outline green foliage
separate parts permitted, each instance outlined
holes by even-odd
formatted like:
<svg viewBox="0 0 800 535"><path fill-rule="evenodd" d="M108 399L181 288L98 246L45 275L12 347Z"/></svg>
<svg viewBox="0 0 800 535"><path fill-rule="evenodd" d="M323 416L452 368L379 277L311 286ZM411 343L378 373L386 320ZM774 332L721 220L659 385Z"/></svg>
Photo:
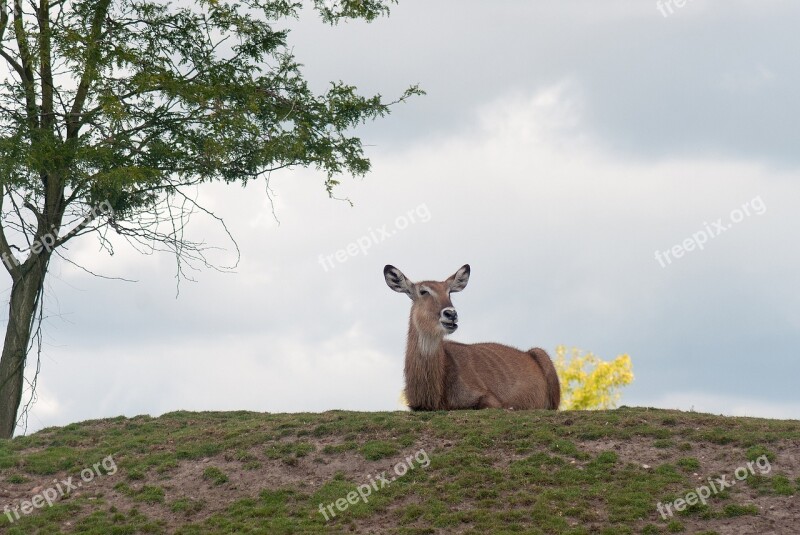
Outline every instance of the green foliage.
<svg viewBox="0 0 800 535"><path fill-rule="evenodd" d="M155 202L161 194L171 195L179 185L216 180L244 183L270 170L288 166L313 166L327 173L326 187L330 193L337 182L333 177L339 173L363 174L370 169L359 139L348 134L353 127L389 113L389 104L379 96L360 96L354 86L336 80L323 94L312 93L290 48L282 21L298 17L301 5L280 0L254 0L243 5L219 0L206 0L182 5L143 0L85 0L53 6L38 19L27 12L19 26L3 24L0 38L12 73L0 87L0 102L7 111L0 120L0 181L35 195L43 194L42 173L69 192L72 201L94 206L108 199L119 219ZM326 22L360 18L369 21L388 13L388 2L381 0L339 2L333 10L319 0L313 4ZM17 45L17 38L24 38L34 50L47 50L49 54L33 54ZM415 85L400 95L398 102L421 92Z"/></svg>

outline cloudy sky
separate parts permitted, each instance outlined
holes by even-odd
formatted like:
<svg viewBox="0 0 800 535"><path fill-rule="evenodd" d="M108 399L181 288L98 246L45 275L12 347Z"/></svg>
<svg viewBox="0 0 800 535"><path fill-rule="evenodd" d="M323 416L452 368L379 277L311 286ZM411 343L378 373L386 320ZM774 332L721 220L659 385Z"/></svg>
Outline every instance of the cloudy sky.
<svg viewBox="0 0 800 535"><path fill-rule="evenodd" d="M381 268L393 263L413 279L445 279L464 263L472 264L470 286L453 299L461 321L454 339L464 342L499 341L520 347L569 345L592 351L606 359L630 353L636 380L623 391L622 404L794 419L800 414L796 385L800 370L799 213L800 169L800 71L797 66L799 4L785 0L690 0L681 8L665 2L522 1L488 2L401 0L388 19L326 27L312 16L292 24L291 44L314 88L341 79L390 98L416 82L428 93L395 108L391 117L359 129L374 168L364 179L345 178L337 194L355 205L326 198L321 174L301 169L273 174L270 182L241 187L210 186L198 192L199 200L225 219L242 252L235 273L199 272L176 293L175 260L167 255L143 256L123 246L112 257L102 254L91 237L70 247L69 256L102 275L135 279L135 283L94 278L68 264L55 263L47 289L45 339L37 399L27 431L94 418L186 410L322 411L330 409L396 410L403 383L402 363L410 300L385 286ZM223 265L235 256L216 223L196 219L193 233L227 249L215 258Z"/></svg>

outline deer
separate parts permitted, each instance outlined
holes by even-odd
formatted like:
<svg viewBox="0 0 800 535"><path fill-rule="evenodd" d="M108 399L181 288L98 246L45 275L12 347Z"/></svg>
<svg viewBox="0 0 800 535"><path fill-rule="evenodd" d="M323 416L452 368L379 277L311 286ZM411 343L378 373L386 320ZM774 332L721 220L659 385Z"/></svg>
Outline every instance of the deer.
<svg viewBox="0 0 800 535"><path fill-rule="evenodd" d="M384 278L390 289L407 295L412 300L407 339L404 370L406 400L411 411L427 411L492 408L515 410L538 409L558 410L561 395L559 379L553 363L545 350L535 347L527 351L497 343L483 343L467 344L443 339L458 329L458 314L451 301L450 294L464 290L470 278L470 265L466 264L444 282L434 281L412 282L398 269L391 265L384 266Z"/></svg>

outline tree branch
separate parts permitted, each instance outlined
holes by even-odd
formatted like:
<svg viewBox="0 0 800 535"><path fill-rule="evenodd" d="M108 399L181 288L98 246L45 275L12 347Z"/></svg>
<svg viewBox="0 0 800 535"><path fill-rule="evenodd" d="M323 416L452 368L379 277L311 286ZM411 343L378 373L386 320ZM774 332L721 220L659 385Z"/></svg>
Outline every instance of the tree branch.
<svg viewBox="0 0 800 535"><path fill-rule="evenodd" d="M77 235L83 230L88 227L89 224L97 218L97 214L102 211L97 207L90 210L79 224L56 241L53 248L57 248Z"/></svg>
<svg viewBox="0 0 800 535"><path fill-rule="evenodd" d="M8 21L7 2L6 0L0 0L0 43L1 43L6 30Z"/></svg>
<svg viewBox="0 0 800 535"><path fill-rule="evenodd" d="M77 268L95 277L110 280L115 280L134 283L138 282L137 280L129 279L122 277L116 277L108 276L96 273L77 263L63 255L60 251L54 249L54 253L58 256L63 260L71 264Z"/></svg>
<svg viewBox="0 0 800 535"><path fill-rule="evenodd" d="M4 266L13 279L16 279L20 273L15 257L8 242L5 232L5 227L0 223L0 254ZM0 183L0 212L1 214L5 195L5 186Z"/></svg>
<svg viewBox="0 0 800 535"><path fill-rule="evenodd" d="M80 117L92 83L97 75L97 69L100 58L100 39L103 22L107 14L110 4L110 0L100 0L97 5L90 32L86 53L86 63L79 84L67 124L67 138L72 139L77 137L81 124Z"/></svg>
<svg viewBox="0 0 800 535"><path fill-rule="evenodd" d="M21 61L21 70L20 74L25 92L26 104L26 110L29 125L32 131L38 127L38 108L36 102L36 98L35 83L32 66L32 59L27 40L27 36L24 25L22 4L22 0L14 0L14 30Z"/></svg>
<svg viewBox="0 0 800 535"><path fill-rule="evenodd" d="M42 100L41 104L42 108L42 126L49 131L54 123L53 90L53 79L51 65L51 42L52 38L50 30L50 18L49 0L41 0L37 14L39 25L39 41L40 71Z"/></svg>

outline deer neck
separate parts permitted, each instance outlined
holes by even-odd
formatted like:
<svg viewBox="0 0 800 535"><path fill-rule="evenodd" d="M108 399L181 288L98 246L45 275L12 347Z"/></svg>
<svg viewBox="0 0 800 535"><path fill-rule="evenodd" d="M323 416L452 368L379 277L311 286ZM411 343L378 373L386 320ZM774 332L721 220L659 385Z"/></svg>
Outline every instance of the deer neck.
<svg viewBox="0 0 800 535"><path fill-rule="evenodd" d="M414 409L437 410L446 408L444 399L445 379L445 355L443 347L443 335L425 333L417 328L412 317L409 323L407 346L405 363L406 397L410 407Z"/></svg>

